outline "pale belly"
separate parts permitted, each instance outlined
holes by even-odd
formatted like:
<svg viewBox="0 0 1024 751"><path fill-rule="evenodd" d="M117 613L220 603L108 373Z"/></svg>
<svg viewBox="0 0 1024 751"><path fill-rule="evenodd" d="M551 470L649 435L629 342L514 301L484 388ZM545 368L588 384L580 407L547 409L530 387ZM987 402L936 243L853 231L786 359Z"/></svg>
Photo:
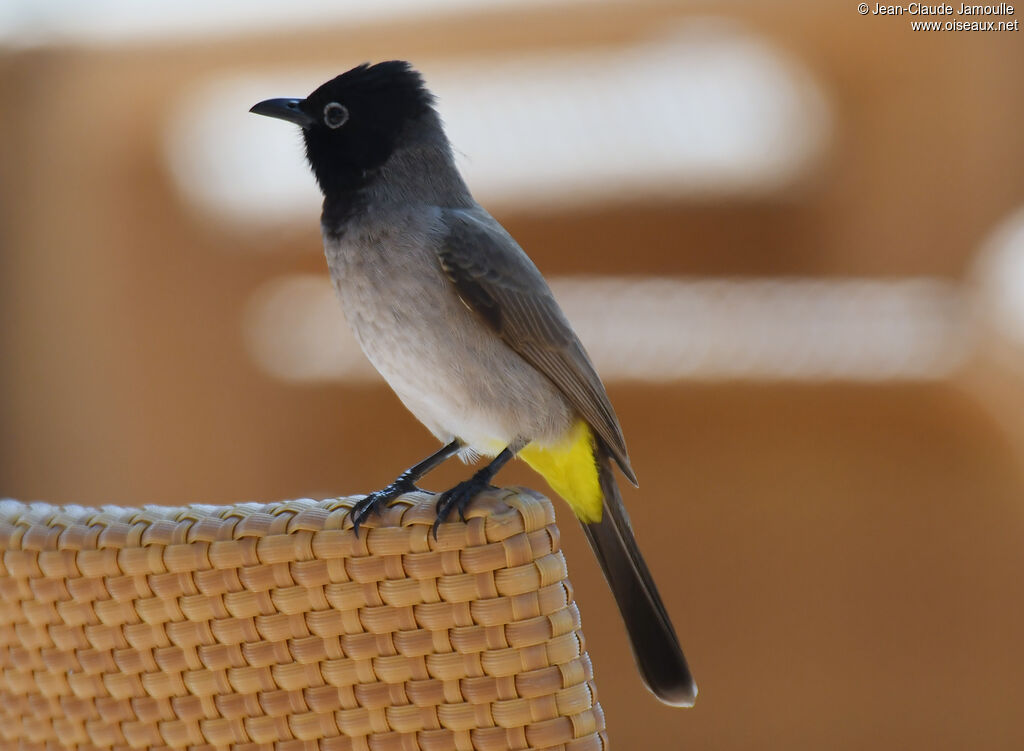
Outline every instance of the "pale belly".
<svg viewBox="0 0 1024 751"><path fill-rule="evenodd" d="M442 443L458 438L477 453L493 456L510 444L534 441L540 444L557 443L573 424L573 410L552 382L525 361L459 299L430 248L404 246L392 237L375 236L373 243L357 235L351 243L326 243L328 261L345 315L367 357L407 407Z"/></svg>

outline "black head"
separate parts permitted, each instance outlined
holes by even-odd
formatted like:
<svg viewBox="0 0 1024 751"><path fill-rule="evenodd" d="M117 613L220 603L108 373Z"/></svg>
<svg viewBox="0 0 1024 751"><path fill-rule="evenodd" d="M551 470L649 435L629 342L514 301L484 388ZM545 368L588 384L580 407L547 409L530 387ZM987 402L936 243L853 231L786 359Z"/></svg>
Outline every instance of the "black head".
<svg viewBox="0 0 1024 751"><path fill-rule="evenodd" d="M294 122L302 127L307 157L324 194L349 191L360 187L371 173L389 158L406 126L432 110L433 97L426 89L420 75L406 62L390 61L372 65L364 64L350 70L323 84L304 99L274 99L261 102L252 108L252 112Z"/></svg>

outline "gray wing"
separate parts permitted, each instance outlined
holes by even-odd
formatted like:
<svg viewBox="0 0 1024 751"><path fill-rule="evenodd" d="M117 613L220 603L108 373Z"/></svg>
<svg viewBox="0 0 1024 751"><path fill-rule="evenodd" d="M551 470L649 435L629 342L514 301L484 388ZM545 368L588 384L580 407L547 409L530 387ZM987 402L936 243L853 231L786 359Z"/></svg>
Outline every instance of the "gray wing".
<svg viewBox="0 0 1024 751"><path fill-rule="evenodd" d="M620 426L601 381L583 347L554 298L542 275L525 253L499 223L482 210L446 209L442 215L447 232L438 249L441 266L465 304L481 316L510 347L552 381L588 423L606 446L630 482L636 484Z"/></svg>

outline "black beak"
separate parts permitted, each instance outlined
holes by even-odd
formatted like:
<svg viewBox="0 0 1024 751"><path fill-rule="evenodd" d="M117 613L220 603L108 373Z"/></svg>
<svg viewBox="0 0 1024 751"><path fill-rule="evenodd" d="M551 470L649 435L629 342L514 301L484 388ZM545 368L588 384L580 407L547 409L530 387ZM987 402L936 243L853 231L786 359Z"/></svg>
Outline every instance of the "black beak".
<svg viewBox="0 0 1024 751"><path fill-rule="evenodd" d="M290 98L277 98L262 101L251 107L250 112L257 114L284 120L294 123L304 128L309 127L315 123L314 119L299 108L305 100Z"/></svg>

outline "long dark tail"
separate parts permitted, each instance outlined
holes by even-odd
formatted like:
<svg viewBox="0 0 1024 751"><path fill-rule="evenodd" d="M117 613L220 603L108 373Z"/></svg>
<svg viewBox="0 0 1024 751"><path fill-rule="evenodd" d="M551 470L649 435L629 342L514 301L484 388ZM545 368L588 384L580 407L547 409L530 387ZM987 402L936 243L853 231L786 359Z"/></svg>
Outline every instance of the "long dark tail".
<svg viewBox="0 0 1024 751"><path fill-rule="evenodd" d="M658 699L667 704L677 706L692 706L698 692L674 630L649 571L635 541L630 522L619 492L608 453L599 445L595 453L604 500L604 511L602 521L583 525L584 531L602 568L624 621L639 670L646 685Z"/></svg>

